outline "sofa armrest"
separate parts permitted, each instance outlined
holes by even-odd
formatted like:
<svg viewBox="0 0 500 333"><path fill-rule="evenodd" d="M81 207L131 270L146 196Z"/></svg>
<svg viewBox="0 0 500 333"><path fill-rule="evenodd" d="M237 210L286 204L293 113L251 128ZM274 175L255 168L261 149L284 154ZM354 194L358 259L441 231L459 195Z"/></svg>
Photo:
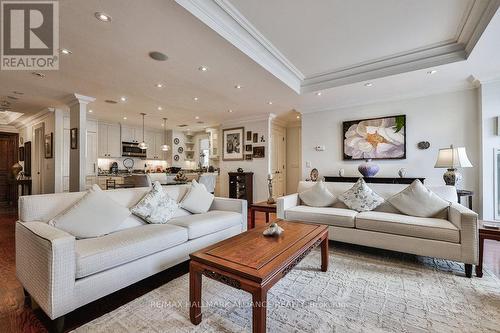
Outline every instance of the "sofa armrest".
<svg viewBox="0 0 500 333"><path fill-rule="evenodd" d="M298 193L294 193L296 194L293 194L277 198L277 217L281 219L285 219L285 211L300 204Z"/></svg>
<svg viewBox="0 0 500 333"><path fill-rule="evenodd" d="M460 231L460 239L462 250L462 259L464 263L473 264L478 264L478 214L464 206L457 203L452 203L449 210L449 219Z"/></svg>
<svg viewBox="0 0 500 333"><path fill-rule="evenodd" d="M75 282L75 237L43 222L25 222L17 221L15 232L16 260L16 274L23 286L52 320L66 313L66 309L71 309L71 303Z"/></svg>
<svg viewBox="0 0 500 333"><path fill-rule="evenodd" d="M213 202L209 210L213 210L230 211L240 213L242 214L242 231L247 231L247 215L248 213L247 202L246 200L215 197Z"/></svg>

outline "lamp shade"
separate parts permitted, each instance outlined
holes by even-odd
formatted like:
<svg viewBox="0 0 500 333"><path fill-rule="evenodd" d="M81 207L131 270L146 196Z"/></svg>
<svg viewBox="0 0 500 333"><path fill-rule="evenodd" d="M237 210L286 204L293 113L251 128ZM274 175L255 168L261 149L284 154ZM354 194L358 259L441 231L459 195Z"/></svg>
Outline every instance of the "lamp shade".
<svg viewBox="0 0 500 333"><path fill-rule="evenodd" d="M467 168L473 166L467 156L465 147L455 147L451 146L450 148L444 148L439 150L438 157L434 168L447 168L451 169L460 168Z"/></svg>

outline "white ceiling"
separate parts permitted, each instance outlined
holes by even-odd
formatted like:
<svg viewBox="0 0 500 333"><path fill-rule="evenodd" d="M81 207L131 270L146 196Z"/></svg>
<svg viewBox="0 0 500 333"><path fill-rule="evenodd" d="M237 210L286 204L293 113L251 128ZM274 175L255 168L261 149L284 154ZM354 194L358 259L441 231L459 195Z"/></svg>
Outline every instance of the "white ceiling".
<svg viewBox="0 0 500 333"><path fill-rule="evenodd" d="M374 85L368 88L363 81L318 90L323 94L317 97L313 92L298 94L281 80L288 74L277 75L266 64L249 57L228 41L228 37L215 31L173 1L155 0L85 0L65 0L60 3L60 46L71 50L73 54L61 58L60 71L44 71L46 78L35 78L29 71L0 71L0 101L5 100L15 90L24 92L17 101L10 99L12 111L34 114L44 108L61 106L69 95L75 92L97 98L90 106L94 110L92 117L141 125L140 111L147 113L146 126L161 128L161 117L169 117L169 129L185 123L194 131L205 126L272 113L285 115L292 110L303 112L328 110L398 98L471 88L470 75L483 80L500 77L500 12L494 16L467 60L443 65L426 66L438 69L438 73L429 76L426 69L381 76L370 80ZM414 48L455 36L463 13L473 4L492 4L485 0L404 1L400 0L362 1L363 5L376 2L379 6L368 11L359 1L296 1L285 7L282 0L255 1L231 0L232 5L248 16L247 20L260 29L266 40L271 41L290 66L305 74L334 69L354 63ZM164 62L150 60L147 53L154 50L166 53L170 58ZM98 10L112 15L112 23L99 22L93 15ZM119 100L120 96L127 96L127 102L114 105L104 103L106 99ZM156 82L165 82L165 89L154 88ZM347 31L340 22L357 27ZM201 64L210 68L206 73L198 70ZM296 21L302 7L304 20ZM407 16L409 5L416 14ZM329 43L321 43L330 34ZM196 115L205 124L197 124ZM215 0L228 5L226 0ZM378 43L373 40L378 32ZM238 83L243 89L234 89ZM285 27L292 32L287 36ZM163 111L156 110L161 104Z"/></svg>

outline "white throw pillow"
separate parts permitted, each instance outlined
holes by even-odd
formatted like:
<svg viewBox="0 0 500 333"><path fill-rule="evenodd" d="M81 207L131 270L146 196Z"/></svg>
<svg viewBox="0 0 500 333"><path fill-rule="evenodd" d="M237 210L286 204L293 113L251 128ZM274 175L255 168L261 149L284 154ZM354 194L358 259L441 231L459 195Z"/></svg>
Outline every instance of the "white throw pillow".
<svg viewBox="0 0 500 333"><path fill-rule="evenodd" d="M433 217L450 206L450 202L443 199L428 189L417 179L412 184L402 191L389 198L388 201L401 212L407 215L421 217Z"/></svg>
<svg viewBox="0 0 500 333"><path fill-rule="evenodd" d="M195 214L200 213L206 213L210 208L214 199L214 195L208 192L206 188L203 184L199 184L196 180L192 179L191 187L189 191L184 197L180 204L181 207L190 212Z"/></svg>
<svg viewBox="0 0 500 333"><path fill-rule="evenodd" d="M105 235L117 230L122 223L130 216L130 212L128 208L121 205L108 196L99 186L94 184L92 188L73 206L49 221L49 224L57 228L65 231L79 239L97 237Z"/></svg>
<svg viewBox="0 0 500 333"><path fill-rule="evenodd" d="M318 207L325 207L330 206L335 202L335 197L326 187L323 181L318 181L309 189L300 193L299 192L299 197L307 206Z"/></svg>
<svg viewBox="0 0 500 333"><path fill-rule="evenodd" d="M353 187L340 195L338 199L343 202L351 209L361 212L366 211L371 211L386 201L379 195L370 188L368 186L364 180L361 177L353 186Z"/></svg>
<svg viewBox="0 0 500 333"><path fill-rule="evenodd" d="M153 184L152 188L135 206L131 208L131 212L135 215L145 220L146 222L154 224L162 224L166 223L171 219L178 208L177 202L168 195L161 184L157 180Z"/></svg>

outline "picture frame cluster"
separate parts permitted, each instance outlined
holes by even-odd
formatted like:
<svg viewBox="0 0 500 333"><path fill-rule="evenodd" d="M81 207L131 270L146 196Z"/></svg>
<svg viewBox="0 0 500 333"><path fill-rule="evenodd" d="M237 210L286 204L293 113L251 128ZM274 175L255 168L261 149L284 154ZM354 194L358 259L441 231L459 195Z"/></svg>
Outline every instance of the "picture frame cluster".
<svg viewBox="0 0 500 333"><path fill-rule="evenodd" d="M259 137L259 132L245 131L245 127L238 127L236 128L223 129L223 154L222 159L225 161L242 161L240 160L250 161L256 158L265 158L265 145L254 145L257 144L265 144L264 134Z"/></svg>

